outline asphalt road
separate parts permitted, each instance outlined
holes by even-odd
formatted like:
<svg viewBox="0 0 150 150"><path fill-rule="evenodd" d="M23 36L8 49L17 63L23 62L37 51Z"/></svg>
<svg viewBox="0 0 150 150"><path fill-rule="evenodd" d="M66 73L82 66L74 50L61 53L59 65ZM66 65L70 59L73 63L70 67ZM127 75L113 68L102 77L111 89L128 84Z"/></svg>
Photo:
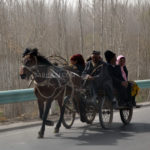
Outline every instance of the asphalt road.
<svg viewBox="0 0 150 150"><path fill-rule="evenodd" d="M16 130L5 132L0 133L0 150L81 150L79 149L86 150L150 150L150 107L145 107L147 108L142 108L134 110L133 118L131 124L124 126L120 120L119 113L115 113L114 117L114 121L110 130L103 130L100 126L97 117L95 120L93 125L89 125L82 123L77 119L71 129L66 129L62 127L59 134L53 134L54 127L46 127L46 130L44 139L38 139L37 134L41 126L29 128Z"/></svg>

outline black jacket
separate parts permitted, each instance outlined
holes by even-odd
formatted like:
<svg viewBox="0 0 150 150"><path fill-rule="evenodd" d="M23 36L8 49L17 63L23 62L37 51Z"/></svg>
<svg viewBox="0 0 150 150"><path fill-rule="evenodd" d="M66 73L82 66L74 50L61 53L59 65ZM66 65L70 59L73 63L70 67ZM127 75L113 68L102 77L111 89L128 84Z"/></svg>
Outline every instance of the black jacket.
<svg viewBox="0 0 150 150"><path fill-rule="evenodd" d="M123 68L126 74L127 80L128 78L128 71L125 65Z"/></svg>
<svg viewBox="0 0 150 150"><path fill-rule="evenodd" d="M79 76L80 74L81 76L83 71L85 67L85 66L77 64L75 65L77 68Z"/></svg>
<svg viewBox="0 0 150 150"><path fill-rule="evenodd" d="M121 82L124 81L125 81L123 77L122 76L121 70L120 66L116 66L118 65L114 66L110 65L112 64L108 64L108 69L110 77L111 76L113 83L114 87L118 88L121 87ZM126 73L127 75L127 71L126 69Z"/></svg>
<svg viewBox="0 0 150 150"><path fill-rule="evenodd" d="M93 61L88 61L83 72L82 71L82 75L83 79L86 75L89 75L93 76L95 78L99 78L100 74L102 71L103 66L107 64L106 63L102 61L99 61L95 67L92 62Z"/></svg>
<svg viewBox="0 0 150 150"><path fill-rule="evenodd" d="M102 88L102 90L107 82L108 85L108 81L111 86L112 84L112 80L110 76L108 71L107 64L105 62L101 61L99 61L99 63L95 66L94 67L92 61L89 61L86 65L84 70L82 74L83 79L86 79L86 75L91 75L94 79L93 81L92 79L93 87L97 90Z"/></svg>

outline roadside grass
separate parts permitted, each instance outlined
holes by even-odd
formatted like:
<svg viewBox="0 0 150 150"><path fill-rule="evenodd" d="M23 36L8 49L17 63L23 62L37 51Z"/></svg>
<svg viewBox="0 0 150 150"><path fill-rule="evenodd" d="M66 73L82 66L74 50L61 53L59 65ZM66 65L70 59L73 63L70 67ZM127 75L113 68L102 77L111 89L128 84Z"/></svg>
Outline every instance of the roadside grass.
<svg viewBox="0 0 150 150"><path fill-rule="evenodd" d="M6 119L8 118L4 117L4 114L2 110L0 110L0 122L6 122L8 120Z"/></svg>
<svg viewBox="0 0 150 150"><path fill-rule="evenodd" d="M150 100L148 98L149 92L150 91L146 89L142 89L142 91L141 89L136 97L136 102L142 103L140 102L146 102Z"/></svg>

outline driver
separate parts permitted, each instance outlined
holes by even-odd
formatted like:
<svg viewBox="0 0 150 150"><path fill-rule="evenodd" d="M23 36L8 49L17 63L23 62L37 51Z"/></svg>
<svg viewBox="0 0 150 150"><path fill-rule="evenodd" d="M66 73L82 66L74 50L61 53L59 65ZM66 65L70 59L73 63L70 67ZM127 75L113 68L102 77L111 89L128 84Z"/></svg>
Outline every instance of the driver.
<svg viewBox="0 0 150 150"><path fill-rule="evenodd" d="M90 88L90 92L92 99L92 103L95 104L96 104L97 94L98 90L102 89L102 91L103 89L110 100L111 100L114 107L116 107L116 99L114 97L112 84L112 80L107 70L107 64L104 62L103 62L99 51L95 51L95 49L92 53L90 62L88 61L82 74L83 79L84 79Z"/></svg>

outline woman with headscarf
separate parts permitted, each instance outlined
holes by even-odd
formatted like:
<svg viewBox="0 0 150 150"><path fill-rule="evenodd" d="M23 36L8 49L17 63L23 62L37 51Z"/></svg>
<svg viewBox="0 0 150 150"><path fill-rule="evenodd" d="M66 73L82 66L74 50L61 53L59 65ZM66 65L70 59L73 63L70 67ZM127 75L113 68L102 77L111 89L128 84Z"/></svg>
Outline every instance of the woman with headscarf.
<svg viewBox="0 0 150 150"><path fill-rule="evenodd" d="M120 66L122 76L126 82L128 79L128 71L126 67L126 66L125 62L126 64L126 60L124 56L123 55L119 55L117 58L116 64L119 66Z"/></svg>
<svg viewBox="0 0 150 150"><path fill-rule="evenodd" d="M85 67L85 62L83 56L80 54L77 54L73 55L70 59L70 65L74 71L80 75L81 75Z"/></svg>
<svg viewBox="0 0 150 150"><path fill-rule="evenodd" d="M121 74L124 80L127 81L128 81L128 72L125 62L126 64L126 59L123 55L119 55L117 58L116 64L119 66L120 66ZM134 88L137 93L139 89L135 82L131 81L129 81L128 84L128 92L129 96L132 100L133 107L134 106L136 106L135 97L136 96L132 96L137 94L136 92L134 95L133 91L134 93Z"/></svg>

